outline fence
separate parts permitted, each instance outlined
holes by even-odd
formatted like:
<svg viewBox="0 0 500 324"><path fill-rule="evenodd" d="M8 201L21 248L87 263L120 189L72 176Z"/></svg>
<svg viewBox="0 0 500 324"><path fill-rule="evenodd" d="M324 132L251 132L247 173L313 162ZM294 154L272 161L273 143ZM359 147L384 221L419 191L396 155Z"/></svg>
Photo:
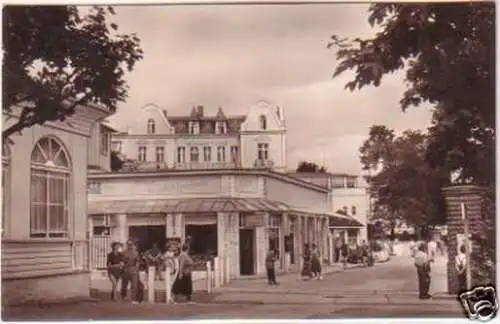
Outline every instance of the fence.
<svg viewBox="0 0 500 324"><path fill-rule="evenodd" d="M106 259L107 255L111 250L111 244L112 240L111 236L98 235L92 237L90 243L90 251L91 259L90 269L106 269Z"/></svg>

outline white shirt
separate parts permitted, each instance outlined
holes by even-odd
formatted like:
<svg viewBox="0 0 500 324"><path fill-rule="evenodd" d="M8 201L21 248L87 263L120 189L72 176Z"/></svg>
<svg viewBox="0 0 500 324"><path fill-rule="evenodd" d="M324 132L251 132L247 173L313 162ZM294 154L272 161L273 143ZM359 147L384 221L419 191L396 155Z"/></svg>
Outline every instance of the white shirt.
<svg viewBox="0 0 500 324"><path fill-rule="evenodd" d="M417 251L414 258L415 264L417 266L422 266L426 263L428 262L428 257L426 253L422 251L418 250L420 251Z"/></svg>

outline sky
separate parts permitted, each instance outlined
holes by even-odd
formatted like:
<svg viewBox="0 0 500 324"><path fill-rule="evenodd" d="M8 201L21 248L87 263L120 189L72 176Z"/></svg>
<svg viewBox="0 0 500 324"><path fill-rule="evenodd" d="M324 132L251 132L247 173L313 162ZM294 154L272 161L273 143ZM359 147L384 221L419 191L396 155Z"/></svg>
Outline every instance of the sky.
<svg viewBox="0 0 500 324"><path fill-rule="evenodd" d="M167 111L169 115L188 115L193 105L203 104L207 115L215 114L218 106L222 106L226 114L245 114L259 99L283 106L287 125L287 168L294 169L299 161L306 160L324 165L332 172L360 173L361 169L358 148L367 137L370 126L378 123L400 131L407 129L426 129L430 122L430 107L411 108L403 114L398 103L404 90L403 73L384 77L381 87L370 87L354 92L344 90L344 85L353 75L347 73L333 80L332 75L336 65L334 52L326 48L332 33L344 37L371 37L375 32L367 22L367 4L338 4L312 5L272 5L115 6L116 14L112 20L119 24L119 32L136 33L141 40L144 57L126 77L129 87L129 97L110 120L119 130L126 130L141 107L149 103L155 103Z"/></svg>

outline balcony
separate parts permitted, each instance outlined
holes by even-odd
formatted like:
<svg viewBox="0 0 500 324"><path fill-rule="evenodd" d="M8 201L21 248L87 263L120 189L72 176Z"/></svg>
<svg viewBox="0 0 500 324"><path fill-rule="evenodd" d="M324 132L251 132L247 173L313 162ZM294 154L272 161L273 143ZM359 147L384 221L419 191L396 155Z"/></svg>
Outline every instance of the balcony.
<svg viewBox="0 0 500 324"><path fill-rule="evenodd" d="M179 170L185 170L206 169L232 169L240 167L239 164L232 162L188 162L186 163L177 163L174 165L174 169Z"/></svg>
<svg viewBox="0 0 500 324"><path fill-rule="evenodd" d="M255 168L268 169L273 167L274 166L274 162L271 160L265 160L257 159L256 161L255 159L254 166Z"/></svg>

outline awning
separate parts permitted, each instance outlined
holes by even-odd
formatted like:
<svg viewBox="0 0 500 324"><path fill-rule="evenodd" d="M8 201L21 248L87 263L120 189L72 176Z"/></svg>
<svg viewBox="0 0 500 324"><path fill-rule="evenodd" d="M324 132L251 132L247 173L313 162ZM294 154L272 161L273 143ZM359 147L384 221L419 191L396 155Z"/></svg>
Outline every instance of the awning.
<svg viewBox="0 0 500 324"><path fill-rule="evenodd" d="M337 213L330 213L328 214L329 218L329 227L365 227L365 225L354 217Z"/></svg>
<svg viewBox="0 0 500 324"><path fill-rule="evenodd" d="M277 212L287 211L290 208L285 204L265 199L253 198L190 198L188 199L168 199L158 200L160 199L128 200L100 201L90 201L88 205L88 214L94 215L97 214L139 214L162 213L199 213L203 212L207 213L214 212L254 212L258 211Z"/></svg>

